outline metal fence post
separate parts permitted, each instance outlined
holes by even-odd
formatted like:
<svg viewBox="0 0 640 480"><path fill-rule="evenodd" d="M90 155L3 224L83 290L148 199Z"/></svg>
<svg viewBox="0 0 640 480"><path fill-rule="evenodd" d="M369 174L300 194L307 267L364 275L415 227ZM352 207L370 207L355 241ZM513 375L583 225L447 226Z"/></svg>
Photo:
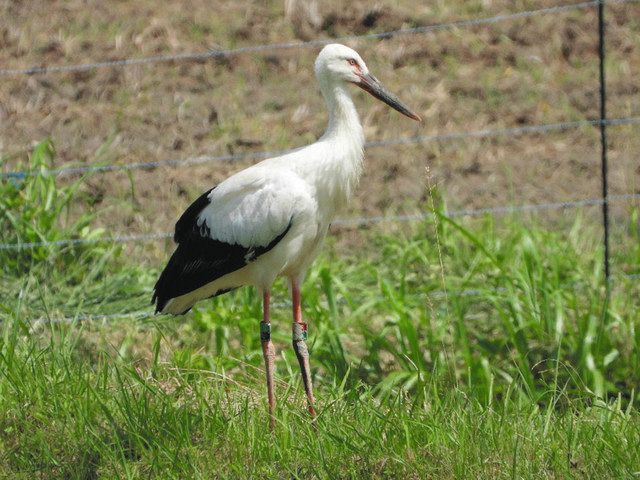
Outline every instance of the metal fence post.
<svg viewBox="0 0 640 480"><path fill-rule="evenodd" d="M602 204L604 239L604 262L605 278L608 286L610 278L609 225L608 184L608 162L607 149L606 94L605 63L605 33L604 12L605 0L599 0L598 7L599 50L599 71L600 93L600 128L601 150L602 194Z"/></svg>

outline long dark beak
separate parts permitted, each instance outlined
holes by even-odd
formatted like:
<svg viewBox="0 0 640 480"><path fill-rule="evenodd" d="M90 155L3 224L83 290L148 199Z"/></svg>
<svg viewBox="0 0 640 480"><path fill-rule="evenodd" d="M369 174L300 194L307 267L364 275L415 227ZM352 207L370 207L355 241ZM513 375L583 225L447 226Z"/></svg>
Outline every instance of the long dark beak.
<svg viewBox="0 0 640 480"><path fill-rule="evenodd" d="M360 82L356 83L355 84L376 98L382 101L401 113L417 121L422 121L421 117L411 110L393 94L386 89L373 75L368 73L366 74L359 74Z"/></svg>

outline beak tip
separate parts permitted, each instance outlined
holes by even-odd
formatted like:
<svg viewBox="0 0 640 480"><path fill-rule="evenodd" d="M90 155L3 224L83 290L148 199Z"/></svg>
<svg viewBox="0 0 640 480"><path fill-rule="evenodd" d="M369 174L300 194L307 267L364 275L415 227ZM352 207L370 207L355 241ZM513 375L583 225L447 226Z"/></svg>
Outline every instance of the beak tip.
<svg viewBox="0 0 640 480"><path fill-rule="evenodd" d="M423 118L419 115L411 111L409 115L407 115L408 117L420 123L423 123Z"/></svg>

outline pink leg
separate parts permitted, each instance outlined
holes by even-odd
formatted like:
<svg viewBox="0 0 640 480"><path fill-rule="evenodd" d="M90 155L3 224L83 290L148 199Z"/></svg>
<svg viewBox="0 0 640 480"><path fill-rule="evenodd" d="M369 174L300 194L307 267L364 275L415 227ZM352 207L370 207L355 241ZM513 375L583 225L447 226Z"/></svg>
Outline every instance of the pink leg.
<svg viewBox="0 0 640 480"><path fill-rule="evenodd" d="M275 356L275 349L271 340L271 328L269 311L270 307L270 291L266 289L263 293L263 319L260 326L262 348L265 364L267 382L270 424L271 431L275 428L275 419L274 415L275 403L275 399L273 385L273 376Z"/></svg>
<svg viewBox="0 0 640 480"><path fill-rule="evenodd" d="M314 407L315 401L314 397L310 372L309 355L306 343L307 333L307 324L302 321L301 302L301 298L299 286L297 281L292 281L293 322L292 331L292 342L294 350L300 366L301 374L308 402L308 410L312 417L315 418L316 412Z"/></svg>

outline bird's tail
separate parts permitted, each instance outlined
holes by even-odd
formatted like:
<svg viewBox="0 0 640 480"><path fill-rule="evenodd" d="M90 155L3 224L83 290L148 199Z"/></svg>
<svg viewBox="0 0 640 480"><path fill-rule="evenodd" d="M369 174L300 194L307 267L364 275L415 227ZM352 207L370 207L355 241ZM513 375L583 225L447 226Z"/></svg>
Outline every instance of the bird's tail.
<svg viewBox="0 0 640 480"><path fill-rule="evenodd" d="M180 311L169 311L170 304L177 306L173 300L179 295L174 282L179 281L180 272L176 260L178 251L176 250L165 267L155 285L152 298L151 303L155 305L155 313L168 313L177 314L186 313L191 306L188 307L184 312Z"/></svg>
<svg viewBox="0 0 640 480"><path fill-rule="evenodd" d="M188 312L197 301L227 293L235 288L226 288L212 291L206 288L212 281L209 277L205 280L194 275L198 262L193 262L185 257L185 247L180 244L162 272L154 287L151 303L155 305L155 313L182 315Z"/></svg>

